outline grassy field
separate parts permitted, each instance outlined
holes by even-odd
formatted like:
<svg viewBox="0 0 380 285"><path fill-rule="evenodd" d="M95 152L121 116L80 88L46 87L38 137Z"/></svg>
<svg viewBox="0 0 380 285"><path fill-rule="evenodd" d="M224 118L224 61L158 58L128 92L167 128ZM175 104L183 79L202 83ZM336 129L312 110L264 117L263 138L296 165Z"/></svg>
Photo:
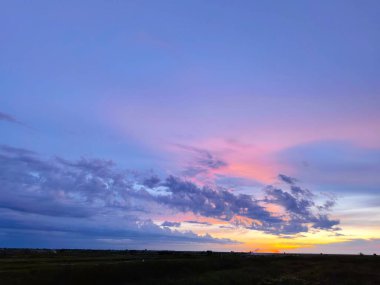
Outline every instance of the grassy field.
<svg viewBox="0 0 380 285"><path fill-rule="evenodd" d="M0 285L15 284L75 284L194 284L340 284L380 284L380 257L376 256L301 255L258 255L254 256L242 253L189 252L123 251L64 250L63 250L0 250Z"/></svg>

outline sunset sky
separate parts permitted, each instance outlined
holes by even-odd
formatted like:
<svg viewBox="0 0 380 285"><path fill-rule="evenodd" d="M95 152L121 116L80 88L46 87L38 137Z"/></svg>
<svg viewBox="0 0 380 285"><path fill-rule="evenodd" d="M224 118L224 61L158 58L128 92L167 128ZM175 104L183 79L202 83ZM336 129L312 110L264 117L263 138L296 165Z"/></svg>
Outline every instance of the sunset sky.
<svg viewBox="0 0 380 285"><path fill-rule="evenodd" d="M380 253L380 2L376 0L296 1L153 0L29 1L13 0L0 2L0 247L89 248L203 250L277 252Z"/></svg>

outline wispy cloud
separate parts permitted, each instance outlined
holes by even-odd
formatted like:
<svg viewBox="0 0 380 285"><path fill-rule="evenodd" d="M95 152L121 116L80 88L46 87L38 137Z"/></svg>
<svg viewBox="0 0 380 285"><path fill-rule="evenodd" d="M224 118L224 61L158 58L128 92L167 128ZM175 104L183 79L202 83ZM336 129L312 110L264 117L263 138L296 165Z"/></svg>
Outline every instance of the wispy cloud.
<svg viewBox="0 0 380 285"><path fill-rule="evenodd" d="M14 117L8 114L1 112L0 113L0 121L5 121L10 123L21 124L21 122L20 122Z"/></svg>
<svg viewBox="0 0 380 285"><path fill-rule="evenodd" d="M208 226L213 225L211 223L207 222L197 221L193 220L184 221L187 223L193 224L206 225Z"/></svg>
<svg viewBox="0 0 380 285"><path fill-rule="evenodd" d="M324 141L298 145L292 147L281 151L278 156L282 163L294 165L294 170L297 174L297 177L310 183L327 187L337 192L342 192L347 193L352 192L369 193L377 192L378 186L380 182L380 177L378 174L380 170L380 149L377 147L365 147L351 143L340 141ZM291 177L281 176L280 179L284 182L294 182Z"/></svg>
<svg viewBox="0 0 380 285"><path fill-rule="evenodd" d="M278 177L280 180L291 185L293 185L298 181L294 178L283 174L279 174Z"/></svg>
<svg viewBox="0 0 380 285"><path fill-rule="evenodd" d="M180 227L181 223L179 222L174 222L166 221L162 223L161 226L166 227Z"/></svg>
<svg viewBox="0 0 380 285"><path fill-rule="evenodd" d="M190 178L202 175L207 175L211 172L227 166L228 164L227 162L219 158L214 154L207 150L191 146L186 145L176 144L176 147L191 154L191 160L182 172L182 176L183 175Z"/></svg>
<svg viewBox="0 0 380 285"><path fill-rule="evenodd" d="M22 122L12 115L8 114L9 113L0 112L0 121L3 121L9 123L14 124L25 127L30 128L28 125Z"/></svg>

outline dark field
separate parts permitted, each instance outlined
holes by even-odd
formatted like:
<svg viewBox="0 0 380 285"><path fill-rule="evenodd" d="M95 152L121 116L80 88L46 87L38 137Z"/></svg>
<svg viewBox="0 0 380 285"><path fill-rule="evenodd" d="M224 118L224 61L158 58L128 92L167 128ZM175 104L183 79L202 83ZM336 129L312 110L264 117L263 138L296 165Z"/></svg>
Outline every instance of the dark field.
<svg viewBox="0 0 380 285"><path fill-rule="evenodd" d="M258 255L254 256L241 253L190 252L124 251L62 250L53 251L48 250L0 250L0 285L15 284L105 284L109 285L116 284L380 284L380 257L376 256L303 255Z"/></svg>

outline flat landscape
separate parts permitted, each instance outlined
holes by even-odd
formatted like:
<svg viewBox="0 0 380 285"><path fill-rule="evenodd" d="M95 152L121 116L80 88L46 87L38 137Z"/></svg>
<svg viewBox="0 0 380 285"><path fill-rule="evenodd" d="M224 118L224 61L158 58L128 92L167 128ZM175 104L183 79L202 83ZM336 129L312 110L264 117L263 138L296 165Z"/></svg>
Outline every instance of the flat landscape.
<svg viewBox="0 0 380 285"><path fill-rule="evenodd" d="M160 251L137 251L131 250L117 251L85 250L41 250L19 249L2 249L0 253L0 285L15 284L105 284L218 284L380 284L380 256L328 255L302 255L280 254L254 255L245 253L195 252Z"/></svg>

